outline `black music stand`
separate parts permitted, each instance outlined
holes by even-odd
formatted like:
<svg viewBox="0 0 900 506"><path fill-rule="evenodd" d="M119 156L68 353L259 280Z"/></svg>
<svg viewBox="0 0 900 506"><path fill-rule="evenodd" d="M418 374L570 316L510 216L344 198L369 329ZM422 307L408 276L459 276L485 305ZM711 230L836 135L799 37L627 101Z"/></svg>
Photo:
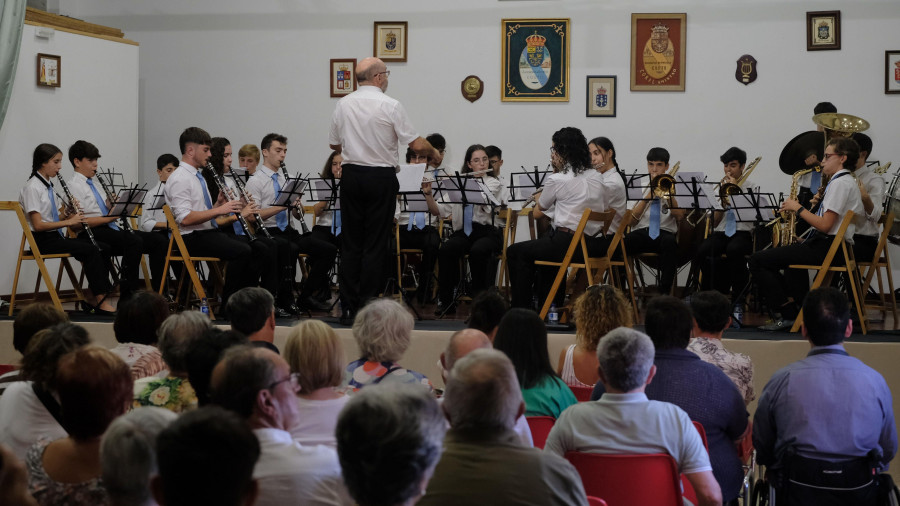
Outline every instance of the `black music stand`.
<svg viewBox="0 0 900 506"><path fill-rule="evenodd" d="M121 188L116 196L115 202L111 202L106 217L116 217L123 221L129 218L136 216L137 207L141 206L148 192L146 185L136 186L129 188Z"/></svg>
<svg viewBox="0 0 900 506"><path fill-rule="evenodd" d="M523 172L515 172L510 174L510 184L508 188L510 193L509 201L514 202L525 201L535 193L542 187L547 176L553 172L549 170L541 171L535 165L533 171L529 171L525 170L523 165Z"/></svg>
<svg viewBox="0 0 900 506"><path fill-rule="evenodd" d="M756 192L752 189L748 189L745 193L730 196L732 207L737 212L737 222L753 222L757 232L764 223L774 223L779 207L776 199L773 193ZM735 301L743 301L752 286L752 279L748 278L748 282L736 296ZM738 321L738 315L734 315L735 321Z"/></svg>

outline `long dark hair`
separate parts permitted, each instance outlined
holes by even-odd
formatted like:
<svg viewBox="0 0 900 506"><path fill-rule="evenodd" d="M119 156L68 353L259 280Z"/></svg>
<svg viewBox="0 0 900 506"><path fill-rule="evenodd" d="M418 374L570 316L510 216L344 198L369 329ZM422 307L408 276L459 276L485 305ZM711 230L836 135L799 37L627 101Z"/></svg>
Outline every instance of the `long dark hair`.
<svg viewBox="0 0 900 506"><path fill-rule="evenodd" d="M556 153L566 162L571 166L574 173L578 174L591 167L591 160L586 138L580 129L573 127L564 127L553 134L552 139Z"/></svg>
<svg viewBox="0 0 900 506"><path fill-rule="evenodd" d="M41 143L35 149L33 155L33 160L31 176L29 178L33 176L42 166L58 154L62 154L62 151L57 146L47 143Z"/></svg>
<svg viewBox="0 0 900 506"><path fill-rule="evenodd" d="M612 142L609 138L601 136L592 139L588 144L592 144L607 151L612 151L612 162L615 169L622 179L627 186L627 180L625 175L618 165L616 158L616 151Z"/></svg>
<svg viewBox="0 0 900 506"><path fill-rule="evenodd" d="M333 172L331 167L335 157L341 154L337 151L332 151L327 160L320 174L321 178L333 178L334 176Z"/></svg>
<svg viewBox="0 0 900 506"><path fill-rule="evenodd" d="M472 144L466 151L463 164L460 173L468 173L473 171L468 165L475 151L481 150L487 152L484 146L480 144ZM491 172L487 174L493 175Z"/></svg>
<svg viewBox="0 0 900 506"><path fill-rule="evenodd" d="M224 176L224 159L225 147L231 145L230 141L226 138L222 137L215 137L211 139L210 150L210 154L209 161L218 176ZM218 187L212 179L212 176L204 170L203 175L206 180L212 203L217 201L219 192Z"/></svg>
<svg viewBox="0 0 900 506"><path fill-rule="evenodd" d="M515 308L508 311L505 316L501 319L494 342L494 348L504 352L513 363L521 388L525 389L535 387L548 376L557 376L550 361L548 349L547 330L542 320L534 311L520 308Z"/></svg>

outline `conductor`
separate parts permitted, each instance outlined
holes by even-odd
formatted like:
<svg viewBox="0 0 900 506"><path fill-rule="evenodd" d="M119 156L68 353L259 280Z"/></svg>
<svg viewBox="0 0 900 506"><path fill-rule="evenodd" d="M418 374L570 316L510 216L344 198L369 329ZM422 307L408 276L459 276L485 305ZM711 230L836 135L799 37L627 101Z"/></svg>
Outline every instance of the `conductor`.
<svg viewBox="0 0 900 506"><path fill-rule="evenodd" d="M341 324L351 324L358 309L369 299L375 297L384 286L388 251L396 197L400 185L396 177L399 156L398 147L407 145L418 154L434 159L440 156L427 140L416 134L403 106L396 100L386 95L390 73L382 60L367 56L357 66L358 90L339 100L333 114L329 137L330 147L343 156L340 203L342 218L340 281L340 295L342 303Z"/></svg>

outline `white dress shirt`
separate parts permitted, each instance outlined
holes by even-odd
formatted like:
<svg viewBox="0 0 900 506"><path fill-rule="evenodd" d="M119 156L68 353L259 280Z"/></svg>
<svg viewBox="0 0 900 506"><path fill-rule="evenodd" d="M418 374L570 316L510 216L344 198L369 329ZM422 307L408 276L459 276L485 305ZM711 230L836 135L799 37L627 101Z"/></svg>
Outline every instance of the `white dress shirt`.
<svg viewBox="0 0 900 506"><path fill-rule="evenodd" d="M454 232L464 229L464 217L463 204L444 203L438 205L442 217L452 216L452 228ZM486 176L482 178L486 186L494 196L498 200L503 204L507 202L505 185L497 178L492 176ZM474 205L472 222L484 225L495 225L492 213L492 209L490 205Z"/></svg>
<svg viewBox="0 0 900 506"><path fill-rule="evenodd" d="M335 429L339 413L349 400L349 396L345 394L334 399L320 400L311 400L298 397L297 401L299 409L299 423L290 430L291 436L298 442L306 447L310 445L322 445L336 449Z"/></svg>
<svg viewBox="0 0 900 506"><path fill-rule="evenodd" d="M736 231L752 231L755 223L752 221L736 221ZM749 180L746 180L741 187L745 194L751 187L756 195L759 191L759 187ZM725 232L726 222L727 217L724 214L718 225L714 229L715 232ZM737 220L737 216L735 216L736 220Z"/></svg>
<svg viewBox="0 0 900 506"><path fill-rule="evenodd" d="M604 194L603 176L597 171L589 168L576 175L568 166L565 172L561 171L546 178L538 203L543 208L555 205L555 214L553 220L554 227L563 227L573 230L577 228L584 210L589 208L594 211L604 211L609 207ZM589 235L597 234L602 226L598 223L592 222L585 229L585 233Z"/></svg>
<svg viewBox="0 0 900 506"><path fill-rule="evenodd" d="M408 146L418 137L402 105L396 100L384 94L380 88L372 85L361 85L357 90L339 100L333 113L329 137L329 144L342 146L343 163L377 167L398 167L398 146Z"/></svg>
<svg viewBox="0 0 900 506"><path fill-rule="evenodd" d="M677 233L677 223L670 209L668 212L662 212L663 206L661 202L660 215L660 230L664 230L673 233ZM652 202L652 200L647 200L643 213L640 218L637 225L633 227L633 230L638 230L644 228L649 228Z"/></svg>
<svg viewBox="0 0 900 506"><path fill-rule="evenodd" d="M341 476L341 469L336 451L324 446L305 446L294 440L289 432L272 428L260 428L253 431L260 443L260 455L253 472L253 476L259 483L259 496L256 504L260 506L301 505L350 505L355 504L347 492Z"/></svg>
<svg viewBox="0 0 900 506"><path fill-rule="evenodd" d="M277 195L275 191L272 176L277 176L279 188L283 188L286 183L284 175L271 169L264 164L260 164L254 174L247 182L245 186L247 193L251 195L261 210L271 207ZM277 227L277 213L264 220L265 226L268 228ZM290 225L290 212L288 212L288 222Z"/></svg>
<svg viewBox="0 0 900 506"><path fill-rule="evenodd" d="M614 234L618 229L620 225L624 214L627 209L627 198L625 182L616 168L614 166L605 172L601 173L601 182L603 186L604 197L607 207L615 210L616 214L609 228L609 233Z"/></svg>
<svg viewBox="0 0 900 506"><path fill-rule="evenodd" d="M153 210L151 208L157 195L163 194L165 187L165 183L159 182L156 186L147 193L142 203L142 212L139 218L139 230L146 232L152 232L157 222L166 222L166 218L162 208Z"/></svg>
<svg viewBox="0 0 900 506"><path fill-rule="evenodd" d="M166 201L172 210L175 219L183 236L198 230L208 230L214 228L210 220L187 226L182 224L182 220L192 211L204 211L210 209L207 205L205 196L210 197L205 182L198 180L197 175L200 171L183 160L167 180L164 193ZM209 201L214 206L215 202Z"/></svg>
<svg viewBox="0 0 900 506"><path fill-rule="evenodd" d="M39 174L35 173L33 177L29 178L25 185L20 191L18 201L22 206L26 215L30 229L34 232L34 228L31 221L31 212L38 212L44 222L53 222L53 207L47 189L47 185L54 186L48 182ZM64 203L58 198L54 197L56 201L57 209ZM53 191L56 192L55 186Z"/></svg>
<svg viewBox="0 0 900 506"><path fill-rule="evenodd" d="M76 171L68 181L68 186L73 196L79 201L85 217L101 217L105 215L101 210L92 190L88 185L86 176ZM91 179L101 199L105 199L102 186L99 181Z"/></svg>
<svg viewBox="0 0 900 506"><path fill-rule="evenodd" d="M866 213L864 218L860 217L854 220L856 225L855 235L862 235L874 237L878 237L880 233L878 222L882 214L885 191L885 183L883 178L880 174L876 174L871 167L863 167L855 171L857 181L861 181L873 203L873 209L871 213Z"/></svg>
<svg viewBox="0 0 900 506"><path fill-rule="evenodd" d="M825 212L830 211L837 213L837 217L827 235L836 235L847 212L852 210L858 217L866 214L862 204L860 192L856 181L846 169L841 169L834 175L826 188L824 197L821 204L819 215L824 216ZM849 225L845 234L845 240L852 244L855 231L855 219ZM847 175L838 177L842 173Z"/></svg>

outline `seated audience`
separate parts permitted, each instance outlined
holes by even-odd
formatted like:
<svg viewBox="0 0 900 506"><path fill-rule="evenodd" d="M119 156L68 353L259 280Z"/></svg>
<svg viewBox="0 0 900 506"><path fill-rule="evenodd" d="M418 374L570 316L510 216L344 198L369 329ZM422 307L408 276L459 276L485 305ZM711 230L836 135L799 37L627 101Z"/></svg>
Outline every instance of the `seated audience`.
<svg viewBox="0 0 900 506"><path fill-rule="evenodd" d="M336 449L334 431L339 413L350 397L338 388L343 384L345 357L339 338L330 326L319 320L305 320L292 328L286 340L284 357L293 372L297 373L300 389L298 393L299 421L289 430L294 439L305 445L325 445Z"/></svg>
<svg viewBox="0 0 900 506"><path fill-rule="evenodd" d="M226 311L231 321L231 329L241 333L249 339L251 345L268 349L276 353L280 353L278 349L274 344L274 333L276 325L275 318L275 300L270 292L260 287L246 287L236 292L228 299Z"/></svg>
<svg viewBox="0 0 900 506"><path fill-rule="evenodd" d="M200 338L193 341L188 348L186 357L188 380L196 395L199 407L210 404L209 385L213 369L221 359L225 351L234 346L251 344L244 334L233 330L225 331L217 327L211 327L202 334Z"/></svg>
<svg viewBox="0 0 900 506"><path fill-rule="evenodd" d="M31 495L28 490L28 476L27 471L23 463L4 445L0 444L0 504L7 506L37 506L38 504Z"/></svg>
<svg viewBox="0 0 900 506"><path fill-rule="evenodd" d="M598 352L600 379L607 391L598 401L581 403L564 412L552 429L546 442L545 451L563 456L570 451L606 454L644 454L667 453L676 460L680 472L686 476L694 489L701 505L722 505L721 490L713 475L709 457L700 436L686 413L673 404L648 399L645 389L654 382L657 367L654 363L654 346L649 337L633 329L621 327L611 331L599 341Z"/></svg>
<svg viewBox="0 0 900 506"><path fill-rule="evenodd" d="M134 407L153 406L164 407L178 413L195 408L197 404L196 394L189 382L187 375L187 352L193 342L212 326L208 317L197 311L186 311L168 317L161 326L159 332L159 348L168 368L165 378L152 377L136 380L134 386Z"/></svg>
<svg viewBox="0 0 900 506"><path fill-rule="evenodd" d="M404 306L390 298L373 299L357 314L352 327L352 331L358 345L362 357L350 363L347 367L349 386L355 391L367 386L382 383L413 383L420 384L432 391L432 383L423 374L404 368L397 363L409 347L414 321L412 316Z"/></svg>
<svg viewBox="0 0 900 506"><path fill-rule="evenodd" d="M13 346L15 350L24 356L32 337L39 331L67 321L69 315L52 305L43 303L35 303L27 306L19 312L13 323ZM0 375L0 396L6 389L12 382L21 381L21 368Z"/></svg>
<svg viewBox="0 0 900 506"><path fill-rule="evenodd" d="M443 408L451 427L445 436L443 453L419 505L493 504L587 505L587 501L580 477L574 467L561 457L532 448L522 447L512 429L525 408L514 369L508 357L498 350L478 349L472 351L453 366L446 384Z"/></svg>
<svg viewBox="0 0 900 506"><path fill-rule="evenodd" d="M155 375L168 369L157 346L159 328L169 315L168 303L163 296L153 292L142 290L136 292L127 300L119 304L113 328L118 345L111 350L123 359L131 369L134 380Z"/></svg>
<svg viewBox="0 0 900 506"><path fill-rule="evenodd" d="M727 350L722 341L723 332L730 327L732 322L732 309L729 298L715 290L696 293L692 296L690 304L694 320L693 336L687 349L699 356L702 360L718 367L728 376L742 394L746 406L756 398L753 383L753 365L749 356Z"/></svg>
<svg viewBox="0 0 900 506"><path fill-rule="evenodd" d="M359 506L404 506L414 504L423 494L441 454L446 422L434 397L427 390L408 384L374 386L362 390L352 397L340 415L336 429L337 449L344 479L351 496Z"/></svg>
<svg viewBox="0 0 900 506"><path fill-rule="evenodd" d="M736 444L743 439L749 427L748 416L741 394L727 376L717 367L702 361L698 356L686 350L693 326L693 321L689 307L681 300L671 296L659 296L650 300L645 311L645 328L655 347L654 363L657 369L655 381L646 387L646 395L651 400L669 402L683 409L693 421L701 423L706 432L712 469L726 503L738 498L743 478L743 472ZM599 382L592 395L595 400L603 391L603 384Z"/></svg>
<svg viewBox="0 0 900 506"><path fill-rule="evenodd" d="M754 419L753 441L760 462L781 479L775 483L790 482L791 486L779 491L778 504L857 505L886 504L875 500L877 489L872 481L873 471L883 471L896 454L898 444L891 392L881 374L845 352L843 342L853 331L848 300L842 292L830 287L810 291L804 299L802 335L810 342L811 349L805 358L777 371L766 385L760 397Z"/></svg>
<svg viewBox="0 0 900 506"><path fill-rule="evenodd" d="M576 327L576 343L568 347L560 353L557 371L567 385L578 387L593 387L599 379L596 352L597 342L609 331L618 327L631 327L633 323L633 313L632 308L621 291L610 285L592 285L576 299L573 310Z"/></svg>
<svg viewBox="0 0 900 506"><path fill-rule="evenodd" d="M102 436L113 420L129 410L133 381L129 367L115 354L101 347L88 345L67 354L59 360L57 376L57 391L59 398L61 423L69 436L52 442L44 440L35 443L27 452L26 463L30 476L29 489L40 505L74 504L83 505L109 505L109 499L101 480L100 442Z"/></svg>
<svg viewBox="0 0 900 506"><path fill-rule="evenodd" d="M24 460L28 449L39 439L53 440L65 437L67 433L59 423L59 405L55 395L57 391L57 364L64 355L89 343L90 340L86 331L83 327L70 323L63 323L38 332L33 338L23 359L22 373L24 381L12 383L0 399L0 443L5 444L20 460Z"/></svg>
<svg viewBox="0 0 900 506"><path fill-rule="evenodd" d="M443 381L446 385L449 372L458 360L477 349L492 349L493 345L485 333L477 329L470 328L458 331L451 335L446 348L441 354L439 362ZM533 447L533 439L530 428L524 414L516 418L516 423L513 429L517 436L520 443L524 446Z"/></svg>
<svg viewBox="0 0 900 506"><path fill-rule="evenodd" d="M514 365L526 407L525 416L550 416L556 418L568 407L578 402L569 388L554 371L549 358L546 325L534 311L522 308L513 308L502 318L493 346L507 355Z"/></svg>
<svg viewBox="0 0 900 506"><path fill-rule="evenodd" d="M112 506L136 506L153 505L149 487L150 478L158 472L156 460L156 440L159 433L178 417L174 413L163 408L151 407L141 407L114 420L103 436L100 448L103 485L107 492Z"/></svg>
<svg viewBox="0 0 900 506"><path fill-rule="evenodd" d="M297 373L292 373L289 365L283 358L270 350L250 347L236 347L227 351L224 357L214 369L210 386L212 402L236 413L246 420L260 444L260 455L253 472L253 477L257 480L259 492L257 505L307 504L330 505L352 504L343 487L336 451L324 446L306 446L293 439L289 431L300 421L296 395L300 388Z"/></svg>
<svg viewBox="0 0 900 506"><path fill-rule="evenodd" d="M258 489L252 473L260 453L259 442L244 420L235 414L216 406L207 406L181 415L157 436L157 464L160 472L151 479L151 491L156 502L162 506L194 506L204 504L220 506L249 506L255 503Z"/></svg>
<svg viewBox="0 0 900 506"><path fill-rule="evenodd" d="M468 327L482 331L493 341L497 331L500 321L509 309L509 304L505 298L495 289L490 289L482 292L475 297L472 302L471 309L467 323Z"/></svg>

